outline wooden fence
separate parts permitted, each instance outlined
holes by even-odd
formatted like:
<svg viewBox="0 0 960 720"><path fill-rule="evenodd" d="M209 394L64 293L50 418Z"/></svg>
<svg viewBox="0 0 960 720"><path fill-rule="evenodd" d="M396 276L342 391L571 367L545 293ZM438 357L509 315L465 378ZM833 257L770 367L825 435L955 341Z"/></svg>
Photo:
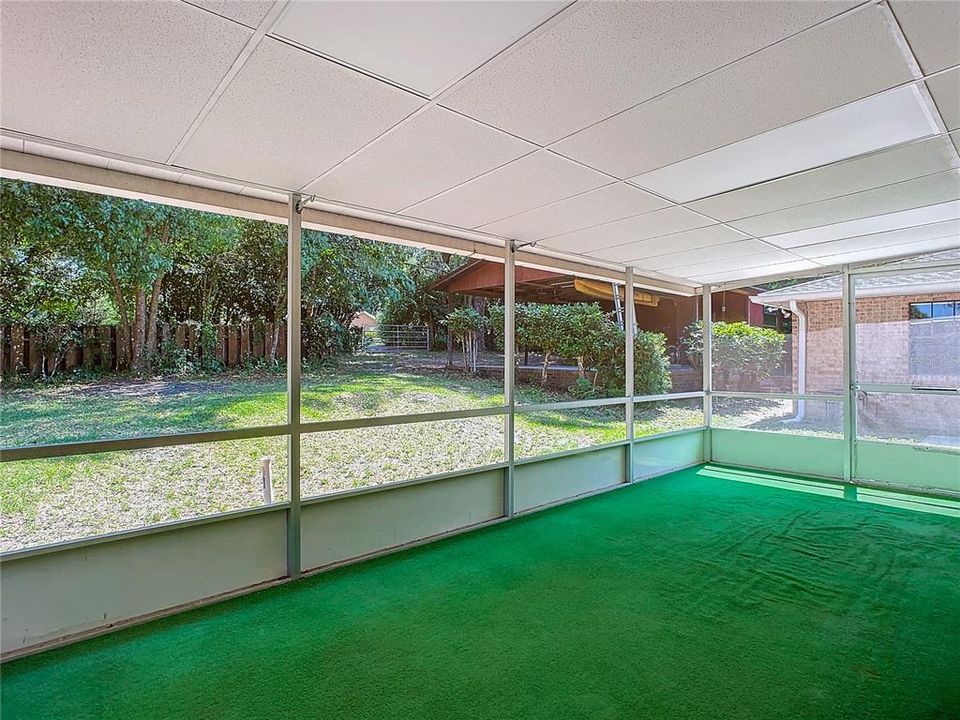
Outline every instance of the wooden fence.
<svg viewBox="0 0 960 720"><path fill-rule="evenodd" d="M58 359L55 353L43 352L44 343L41 335L16 324L8 326L0 326L0 375L27 374L33 377L69 371L79 367L89 370L111 371L128 369L130 362L130 339L121 328L114 326L89 326L79 329L80 343L71 343ZM216 325L216 359L226 367L233 367L267 357L274 328L271 323L242 322L237 325ZM156 347L147 348L148 353L157 353L167 342L189 352L195 357L203 357L199 325L192 323L171 324L163 323L158 326ZM286 336L285 325L281 323L276 354L278 359L286 359Z"/></svg>

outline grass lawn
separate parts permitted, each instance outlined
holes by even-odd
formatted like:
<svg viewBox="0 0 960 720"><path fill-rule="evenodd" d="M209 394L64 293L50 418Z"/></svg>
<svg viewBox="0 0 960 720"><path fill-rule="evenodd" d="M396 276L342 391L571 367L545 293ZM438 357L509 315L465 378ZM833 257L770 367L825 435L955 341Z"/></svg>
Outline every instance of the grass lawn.
<svg viewBox="0 0 960 720"><path fill-rule="evenodd" d="M285 437L275 437L0 464L2 525L0 547L11 549L262 504L261 458L272 456L274 500L286 499ZM285 419L286 395L284 375L263 372L220 375L207 378L103 379L91 382L4 389L2 400L2 445L12 446L279 424ZM304 497L503 461L503 418L493 416L364 429L341 430L304 436L302 443L302 486ZM407 414L497 406L503 403L501 381L443 372L425 365L423 357L364 355L304 375L301 412L305 421ZM613 407L517 414L516 457L527 457L624 439L623 408ZM703 415L688 401L678 401L638 412L638 436L699 425ZM568 400L569 396L522 384L516 393L521 404Z"/></svg>
<svg viewBox="0 0 960 720"><path fill-rule="evenodd" d="M767 486L788 478L705 466L688 470L491 527L5 664L0 701L3 716L28 720L249 718L418 719L484 718L535 720L607 718L746 720L943 720L960 717L960 554L960 519Z"/></svg>

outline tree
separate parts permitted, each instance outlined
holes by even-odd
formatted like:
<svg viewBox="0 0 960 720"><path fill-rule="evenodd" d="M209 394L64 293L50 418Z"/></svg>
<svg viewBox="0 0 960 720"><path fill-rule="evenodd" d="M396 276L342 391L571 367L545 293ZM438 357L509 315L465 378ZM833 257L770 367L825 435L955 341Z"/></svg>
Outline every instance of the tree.
<svg viewBox="0 0 960 720"><path fill-rule="evenodd" d="M447 314L446 321L454 336L461 344L463 356L464 371L477 372L478 339L485 330L487 323L487 318L472 307L464 307Z"/></svg>

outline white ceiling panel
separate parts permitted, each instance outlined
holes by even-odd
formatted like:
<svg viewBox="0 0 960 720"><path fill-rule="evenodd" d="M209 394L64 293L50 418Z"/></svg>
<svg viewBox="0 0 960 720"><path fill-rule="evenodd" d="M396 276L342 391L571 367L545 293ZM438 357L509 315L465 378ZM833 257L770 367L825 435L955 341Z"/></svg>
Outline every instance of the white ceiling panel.
<svg viewBox="0 0 960 720"><path fill-rule="evenodd" d="M270 38L265 38L259 45L175 160L177 165L291 190L299 189L420 107L424 101L408 93Z"/></svg>
<svg viewBox="0 0 960 720"><path fill-rule="evenodd" d="M441 108L433 107L395 129L337 167L307 188L307 192L329 199L392 212L400 210L498 167L534 150L536 146Z"/></svg>
<svg viewBox="0 0 960 720"><path fill-rule="evenodd" d="M926 83L932 97L948 130L960 129L960 68L928 79ZM960 1L956 4L960 7Z"/></svg>
<svg viewBox="0 0 960 720"><path fill-rule="evenodd" d="M960 201L952 201L881 215L875 215L854 220L810 228L794 232L768 236L763 238L778 247L793 248L840 239L945 221L960 217Z"/></svg>
<svg viewBox="0 0 960 720"><path fill-rule="evenodd" d="M689 207L722 220L729 221L841 196L899 182L950 169L960 165L956 151L947 137L940 136L894 148L742 189L725 193L691 203Z"/></svg>
<svg viewBox="0 0 960 720"><path fill-rule="evenodd" d="M960 4L955 0L892 0L890 4L913 52L925 73L930 73L960 63Z"/></svg>
<svg viewBox="0 0 960 720"><path fill-rule="evenodd" d="M667 207L670 203L626 183L616 183L481 227L483 231L521 241L531 241L570 232L637 215Z"/></svg>
<svg viewBox="0 0 960 720"><path fill-rule="evenodd" d="M589 254L594 258L631 264L632 262L676 252L693 250L710 246L725 244L746 238L746 235L723 225L719 224L662 236L593 251Z"/></svg>
<svg viewBox="0 0 960 720"><path fill-rule="evenodd" d="M685 202L788 175L934 134L939 131L933 113L915 85L910 85L867 98L798 122L784 126L632 178L631 182L679 202Z"/></svg>
<svg viewBox="0 0 960 720"><path fill-rule="evenodd" d="M792 252L803 257L813 259L849 252L864 250L879 250L886 246L899 245L925 240L933 240L952 237L960 241L960 218L947 221L854 237L850 237L827 242L793 248Z"/></svg>
<svg viewBox="0 0 960 720"><path fill-rule="evenodd" d="M187 0L189 3L248 26L255 29L263 21L274 4L274 0Z"/></svg>
<svg viewBox="0 0 960 720"><path fill-rule="evenodd" d="M609 183L608 177L542 149L446 192L404 210L404 214L465 228L474 228L566 198Z"/></svg>
<svg viewBox="0 0 960 720"><path fill-rule="evenodd" d="M664 209L545 239L539 244L554 249L575 252L587 253L598 249L630 243L667 234L674 233L714 224L714 221L684 208L673 206Z"/></svg>
<svg viewBox="0 0 960 720"><path fill-rule="evenodd" d="M166 160L253 33L240 25L176 0L148 2L3 2L0 30L0 62L4 71L0 92L3 127L47 138L156 161Z"/></svg>
<svg viewBox="0 0 960 720"><path fill-rule="evenodd" d="M544 31L499 58L455 88L442 104L539 143L547 144L786 37L853 6L855 2L769 2L746 0L739 2L586 2L575 5Z"/></svg>
<svg viewBox="0 0 960 720"><path fill-rule="evenodd" d="M940 203L960 198L960 170L955 169L886 186L749 218L733 221L732 225L754 236L767 236L778 235L826 225Z"/></svg>
<svg viewBox="0 0 960 720"><path fill-rule="evenodd" d="M565 0L509 0L424 2L420 0L370 0L363 2L317 2L313 0L294 0L273 29L273 33L429 96L474 68L564 6Z"/></svg>
<svg viewBox="0 0 960 720"><path fill-rule="evenodd" d="M698 267L708 264L718 264L717 270L724 270L729 268L718 266L727 263L733 263L730 267L735 267L740 258L751 256L763 256L772 262L790 260L797 257L786 251L775 249L757 239L744 239L728 243L672 253L637 260L633 263L648 270L662 271L671 274L686 274L674 272L677 268Z"/></svg>
<svg viewBox="0 0 960 720"><path fill-rule="evenodd" d="M797 121L893 87L913 78L911 67L889 27L884 8L875 5L799 35L584 130L557 144L556 151L618 177L628 178ZM725 8L738 3L718 3ZM700 9L704 5L693 3L689 6Z"/></svg>
<svg viewBox="0 0 960 720"><path fill-rule="evenodd" d="M699 283L710 284L722 283L740 280L748 280L765 276L799 272L815 269L821 266L817 263L809 260L798 259L779 263L767 263L757 266L748 263L738 268L730 270L717 272L706 272L690 275L688 278Z"/></svg>
<svg viewBox="0 0 960 720"><path fill-rule="evenodd" d="M960 248L960 239L953 237L947 237L889 246L853 251L817 258L817 262L823 265L835 265L847 263L864 262L875 260L880 261L888 258L930 252Z"/></svg>

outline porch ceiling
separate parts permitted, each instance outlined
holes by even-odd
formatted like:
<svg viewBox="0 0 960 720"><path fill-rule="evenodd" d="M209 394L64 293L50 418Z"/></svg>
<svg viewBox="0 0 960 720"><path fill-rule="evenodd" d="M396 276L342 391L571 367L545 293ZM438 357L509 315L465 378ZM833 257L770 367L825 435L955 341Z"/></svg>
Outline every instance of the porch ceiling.
<svg viewBox="0 0 960 720"><path fill-rule="evenodd" d="M960 3L920 0L698 3L517 1L333 3L310 0L154 0L137 3L78 0L3 0L0 22L0 130L3 148L271 200L293 190L316 196L317 208L491 239L537 243L527 251L635 267L643 276L697 285L958 247L960 231Z"/></svg>

